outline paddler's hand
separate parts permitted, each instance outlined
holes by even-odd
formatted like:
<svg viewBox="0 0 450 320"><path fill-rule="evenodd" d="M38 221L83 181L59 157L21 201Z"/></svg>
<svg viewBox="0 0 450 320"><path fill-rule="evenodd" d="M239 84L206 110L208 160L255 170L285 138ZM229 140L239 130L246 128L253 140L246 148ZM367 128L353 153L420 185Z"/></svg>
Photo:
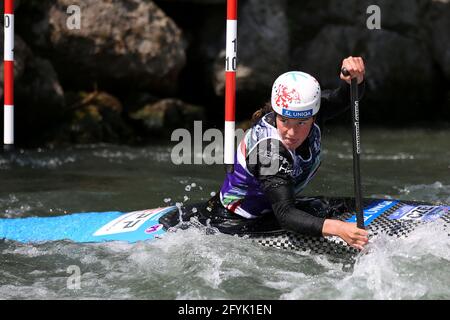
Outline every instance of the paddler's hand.
<svg viewBox="0 0 450 320"><path fill-rule="evenodd" d="M346 68L350 74L349 76L344 76L341 72L340 74L340 78L345 81L349 84L351 83L351 78L355 78L356 76L357 80L358 84L359 84L364 80L365 68L363 59L360 57L355 57L349 56L351 57L346 58L342 61L342 65L340 70L342 70L342 68Z"/></svg>
<svg viewBox="0 0 450 320"><path fill-rule="evenodd" d="M322 232L324 236L338 236L351 246L357 249L362 250L368 242L368 232L363 229L357 228L356 223L351 223L338 220L326 219L323 226Z"/></svg>

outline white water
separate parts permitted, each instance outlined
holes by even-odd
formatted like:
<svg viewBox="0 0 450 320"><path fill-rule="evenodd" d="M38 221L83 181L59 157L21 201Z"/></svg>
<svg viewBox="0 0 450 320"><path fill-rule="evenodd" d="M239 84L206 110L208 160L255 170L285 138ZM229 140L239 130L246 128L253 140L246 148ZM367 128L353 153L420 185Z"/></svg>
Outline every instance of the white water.
<svg viewBox="0 0 450 320"><path fill-rule="evenodd" d="M248 240L195 229L181 230L167 234L163 240L147 243L78 244L65 241L36 244L23 244L0 240L0 299L294 299L450 299L450 234L439 222L416 229L407 239L396 239L385 236L372 237L367 251L352 261L329 256L285 251L263 247ZM0 154L0 218L12 218L40 215L45 216L86 211L135 210L207 200L220 186L224 172L222 166L175 166L170 163L170 147L137 148L102 145L94 145L60 150L40 150L24 151L13 158ZM364 196L450 203L450 151L448 147L448 132L390 132L396 138L387 143L376 131L363 132L363 146L368 150L362 161ZM344 133L326 137L324 161L319 173L307 191L314 195L352 196L351 151L343 140L351 138ZM73 273L67 273L71 266L79 267L81 273L80 289L70 288Z"/></svg>
<svg viewBox="0 0 450 320"><path fill-rule="evenodd" d="M383 235L371 240L367 253L358 255L355 264L322 255L312 255L266 248L250 241L220 234L208 235L197 229L180 230L166 235L160 242L131 244L117 243L80 245L68 242L20 245L8 242L2 244L2 278L0 288L0 297L7 299L17 298L50 299L81 298L86 299L107 297L111 299L360 299L450 299L450 246L447 231L439 224L417 228L408 238L398 240ZM81 269L80 289L72 289L67 285L71 275L66 269L73 264ZM20 273L10 264L14 261L20 263Z"/></svg>

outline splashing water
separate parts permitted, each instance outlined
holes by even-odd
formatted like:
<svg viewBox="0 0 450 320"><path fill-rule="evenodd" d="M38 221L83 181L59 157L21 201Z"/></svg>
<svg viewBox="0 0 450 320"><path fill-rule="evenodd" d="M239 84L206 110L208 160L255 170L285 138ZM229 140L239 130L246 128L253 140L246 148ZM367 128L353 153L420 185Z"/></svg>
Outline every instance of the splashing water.
<svg viewBox="0 0 450 320"><path fill-rule="evenodd" d="M127 243L79 244L66 241L26 244L0 240L0 298L5 299L165 299L450 299L450 264L449 231L439 222L415 229L406 239L395 239L383 234L371 239L369 247L354 260L332 256L286 251L261 246L248 239L219 234L210 228L174 229L159 240L152 242ZM0 218L15 218L37 215L42 216L90 211L129 211L175 205L181 209L185 205L205 201L218 192L225 176L222 166L171 165L170 148L166 146L142 148L106 145L74 146L65 150L27 150L17 154L15 159L0 153ZM383 129L383 135L376 131L362 131L363 153L361 166L365 196L421 200L437 203L450 203L448 132L398 131L393 132ZM350 134L338 132L324 137L324 163L307 190L309 195L351 196L353 192L350 157L351 153ZM70 265L79 267L81 274L81 289L70 289Z"/></svg>

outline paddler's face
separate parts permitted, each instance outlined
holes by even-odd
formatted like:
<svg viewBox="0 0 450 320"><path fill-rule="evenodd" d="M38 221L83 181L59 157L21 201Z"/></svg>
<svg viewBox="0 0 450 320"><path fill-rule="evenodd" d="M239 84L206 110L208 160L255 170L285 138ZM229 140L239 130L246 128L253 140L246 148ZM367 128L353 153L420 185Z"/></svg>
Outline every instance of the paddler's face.
<svg viewBox="0 0 450 320"><path fill-rule="evenodd" d="M313 117L306 119L292 119L277 115L276 121L278 132L285 146L290 149L294 150L300 146L305 140L308 136L314 121Z"/></svg>

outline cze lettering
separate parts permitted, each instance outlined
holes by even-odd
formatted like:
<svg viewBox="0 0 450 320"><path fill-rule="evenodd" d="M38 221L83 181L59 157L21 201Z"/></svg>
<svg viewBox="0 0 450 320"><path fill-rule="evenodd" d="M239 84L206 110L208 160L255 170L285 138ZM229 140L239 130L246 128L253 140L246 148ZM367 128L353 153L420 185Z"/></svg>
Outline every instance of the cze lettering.
<svg viewBox="0 0 450 320"><path fill-rule="evenodd" d="M420 207L420 206L409 212L405 217L405 218L410 219L418 219L420 218L430 211L429 207Z"/></svg>
<svg viewBox="0 0 450 320"><path fill-rule="evenodd" d="M152 212L148 213L144 213L138 214L138 215L133 217L133 220L128 221L124 221L124 229L131 228L132 228L138 224L144 219L145 219L153 214Z"/></svg>
<svg viewBox="0 0 450 320"><path fill-rule="evenodd" d="M140 221L141 220L136 220L134 221L128 221L124 222L124 227L123 227L124 229L129 228L131 228L138 224Z"/></svg>
<svg viewBox="0 0 450 320"><path fill-rule="evenodd" d="M399 208L390 215L389 219L395 220L397 219L409 221L422 221L426 222L433 221L437 219L448 212L449 207L443 206L433 206L423 205L415 207L410 205L406 205Z"/></svg>
<svg viewBox="0 0 450 320"><path fill-rule="evenodd" d="M143 219L151 215L151 213L145 213L141 214L137 216L136 215L136 219Z"/></svg>

